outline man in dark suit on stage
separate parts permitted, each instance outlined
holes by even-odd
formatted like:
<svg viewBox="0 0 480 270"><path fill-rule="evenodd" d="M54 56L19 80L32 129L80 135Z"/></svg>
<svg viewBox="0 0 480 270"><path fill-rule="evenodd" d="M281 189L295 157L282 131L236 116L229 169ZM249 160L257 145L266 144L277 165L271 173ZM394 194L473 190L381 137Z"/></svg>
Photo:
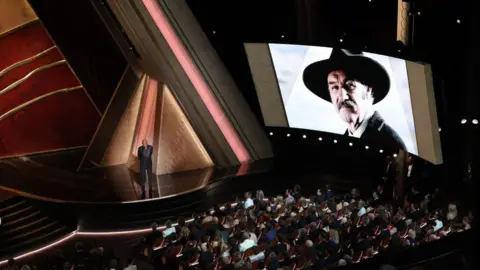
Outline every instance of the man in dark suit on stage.
<svg viewBox="0 0 480 270"><path fill-rule="evenodd" d="M141 198L144 199L146 198L146 195L145 186L148 181L149 194L149 198L152 198L152 160L153 146L149 145L148 144L146 139L142 139L142 145L138 149L138 158L140 162L140 181L142 192Z"/></svg>
<svg viewBox="0 0 480 270"><path fill-rule="evenodd" d="M361 54L355 54L347 50L334 48L329 59L316 62L310 65L304 70L303 77L305 86L313 93L319 97L333 104L336 111L340 117L347 125L347 129L345 135L358 138L367 139L389 145L393 145L405 150L405 144L395 130L390 127L373 107L374 104L379 102L386 97L390 88L390 80L388 74L382 66L376 61Z"/></svg>

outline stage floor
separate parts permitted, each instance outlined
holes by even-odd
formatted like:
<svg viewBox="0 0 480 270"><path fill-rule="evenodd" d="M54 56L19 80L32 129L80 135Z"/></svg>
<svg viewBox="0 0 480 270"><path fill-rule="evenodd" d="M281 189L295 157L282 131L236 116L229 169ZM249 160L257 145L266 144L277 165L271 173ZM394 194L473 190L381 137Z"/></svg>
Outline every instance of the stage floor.
<svg viewBox="0 0 480 270"><path fill-rule="evenodd" d="M213 167L164 175L155 176L152 182L152 197L149 197L148 186L146 199L141 198L142 191L139 179L139 174L129 169L127 165L122 165L110 167L89 169L77 171L77 167L84 153L85 148L74 150L48 153L27 157L23 157L0 160L0 190L36 199L57 202L82 203L127 203L150 200L164 199L196 191L221 178L249 173L253 170L268 170L269 162L261 162L255 166L251 164L232 168L222 169Z"/></svg>

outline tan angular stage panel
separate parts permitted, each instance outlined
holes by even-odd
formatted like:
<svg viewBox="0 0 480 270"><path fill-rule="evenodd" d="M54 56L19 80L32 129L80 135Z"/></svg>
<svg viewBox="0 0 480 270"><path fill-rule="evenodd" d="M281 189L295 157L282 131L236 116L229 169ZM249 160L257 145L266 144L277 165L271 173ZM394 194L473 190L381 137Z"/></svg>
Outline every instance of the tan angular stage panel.
<svg viewBox="0 0 480 270"><path fill-rule="evenodd" d="M164 85L161 100L160 111L157 111L157 117L161 117L155 122L160 124L160 127L154 130L159 133L154 135L157 140L157 152L156 167L153 172L158 175L209 167L214 165L213 162L199 139L172 93L167 86Z"/></svg>
<svg viewBox="0 0 480 270"><path fill-rule="evenodd" d="M144 75L134 94L118 126L117 127L101 164L102 167L119 165L129 163L129 160L135 160L132 151L133 147L133 143L135 136L137 124L139 118L141 105L147 82L147 76Z"/></svg>
<svg viewBox="0 0 480 270"><path fill-rule="evenodd" d="M159 175L205 168L213 166L213 162L186 117L171 91L165 86L150 78L145 76L137 89L116 130L101 164L102 167L114 166L126 163L131 171L138 172L138 160L136 151L141 144L143 139L147 139L148 143L154 146L154 153L152 158L154 163L153 173Z"/></svg>
<svg viewBox="0 0 480 270"><path fill-rule="evenodd" d="M6 33L14 30L28 23L38 19L32 8L26 0L0 0L0 36Z"/></svg>

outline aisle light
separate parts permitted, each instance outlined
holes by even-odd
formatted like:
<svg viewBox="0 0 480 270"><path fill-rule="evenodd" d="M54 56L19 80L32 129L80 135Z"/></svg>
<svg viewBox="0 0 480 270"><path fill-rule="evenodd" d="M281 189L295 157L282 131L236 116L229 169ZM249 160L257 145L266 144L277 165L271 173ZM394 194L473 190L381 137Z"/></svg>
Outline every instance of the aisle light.
<svg viewBox="0 0 480 270"><path fill-rule="evenodd" d="M383 153L383 149L381 149L380 148L379 153Z"/></svg>
<svg viewBox="0 0 480 270"><path fill-rule="evenodd" d="M473 119L472 122L472 123L476 125L477 123L478 125L478 120L477 119Z"/></svg>
<svg viewBox="0 0 480 270"><path fill-rule="evenodd" d="M337 140L336 139L332 142L337 143Z"/></svg>
<svg viewBox="0 0 480 270"><path fill-rule="evenodd" d="M318 140L321 141L323 140L322 137L319 137Z"/></svg>
<svg viewBox="0 0 480 270"><path fill-rule="evenodd" d="M290 134L288 133L285 135L288 137L290 137Z"/></svg>
<svg viewBox="0 0 480 270"><path fill-rule="evenodd" d="M305 135L304 135L302 136L304 140L307 136Z"/></svg>
<svg viewBox="0 0 480 270"><path fill-rule="evenodd" d="M349 146L353 146L353 143L351 142L350 141Z"/></svg>
<svg viewBox="0 0 480 270"><path fill-rule="evenodd" d="M366 148L364 149L367 149L368 151L369 147L368 145L364 147Z"/></svg>
<svg viewBox="0 0 480 270"><path fill-rule="evenodd" d="M396 158L397 156L396 152L394 155L393 153L393 157Z"/></svg>
<svg viewBox="0 0 480 270"><path fill-rule="evenodd" d="M272 136L273 136L273 132L270 132L269 135Z"/></svg>
<svg viewBox="0 0 480 270"><path fill-rule="evenodd" d="M461 122L461 124L465 124L467 121L467 119L462 119Z"/></svg>

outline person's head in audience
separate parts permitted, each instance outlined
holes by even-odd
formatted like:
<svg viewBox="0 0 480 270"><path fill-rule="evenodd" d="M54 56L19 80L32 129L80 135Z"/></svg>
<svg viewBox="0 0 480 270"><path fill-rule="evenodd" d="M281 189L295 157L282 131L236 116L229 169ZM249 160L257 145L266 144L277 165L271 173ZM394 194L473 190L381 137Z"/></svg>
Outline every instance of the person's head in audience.
<svg viewBox="0 0 480 270"><path fill-rule="evenodd" d="M85 250L85 248L82 242L76 242L75 245L75 250L78 252L84 252Z"/></svg>
<svg viewBox="0 0 480 270"><path fill-rule="evenodd" d="M264 194L265 193L261 190L257 190L256 193L256 199L260 201L263 201L265 197Z"/></svg>
<svg viewBox="0 0 480 270"><path fill-rule="evenodd" d="M306 247L310 248L313 247L313 242L311 240L307 240L305 243Z"/></svg>
<svg viewBox="0 0 480 270"><path fill-rule="evenodd" d="M245 192L244 196L246 200L247 199L250 199L251 197L251 193L249 192Z"/></svg>
<svg viewBox="0 0 480 270"><path fill-rule="evenodd" d="M186 224L185 218L182 216L180 216L177 221L179 227L181 228L185 226Z"/></svg>
<svg viewBox="0 0 480 270"><path fill-rule="evenodd" d="M127 261L127 266L134 265L134 259L133 258L129 258Z"/></svg>
<svg viewBox="0 0 480 270"><path fill-rule="evenodd" d="M7 263L7 269L15 269L16 265L16 262L14 258L10 258Z"/></svg>
<svg viewBox="0 0 480 270"><path fill-rule="evenodd" d="M250 238L250 236L249 232L245 231L242 233L242 241L244 241Z"/></svg>
<svg viewBox="0 0 480 270"><path fill-rule="evenodd" d="M158 225L157 223L153 222L152 222L150 226L153 232L157 231Z"/></svg>
<svg viewBox="0 0 480 270"><path fill-rule="evenodd" d="M165 224L166 228L171 228L172 226L172 221L171 220L167 220Z"/></svg>

